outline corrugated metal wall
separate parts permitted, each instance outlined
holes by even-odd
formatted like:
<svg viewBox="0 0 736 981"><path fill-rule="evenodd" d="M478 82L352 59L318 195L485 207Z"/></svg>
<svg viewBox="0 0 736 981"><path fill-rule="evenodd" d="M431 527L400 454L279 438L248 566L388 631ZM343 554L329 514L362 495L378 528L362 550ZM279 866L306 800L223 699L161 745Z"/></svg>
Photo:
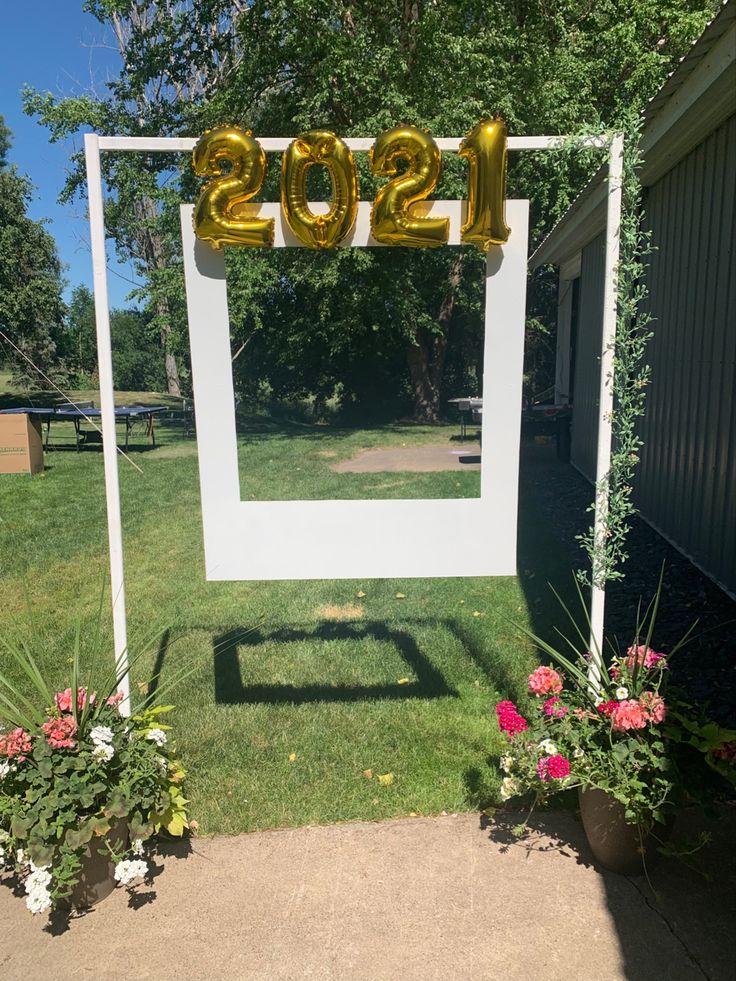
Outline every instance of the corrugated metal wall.
<svg viewBox="0 0 736 981"><path fill-rule="evenodd" d="M648 306L655 320L647 359L652 369L652 382L648 391L646 415L641 430L644 445L636 486L636 503L647 520L731 592L736 592L736 279L736 116L730 118L646 192L645 211L657 251L650 257Z"/></svg>
<svg viewBox="0 0 736 981"><path fill-rule="evenodd" d="M605 233L601 233L582 250L579 302L579 312L574 390L574 405L571 435L571 462L590 480L595 480L600 370L600 354L602 339L603 288L605 253Z"/></svg>

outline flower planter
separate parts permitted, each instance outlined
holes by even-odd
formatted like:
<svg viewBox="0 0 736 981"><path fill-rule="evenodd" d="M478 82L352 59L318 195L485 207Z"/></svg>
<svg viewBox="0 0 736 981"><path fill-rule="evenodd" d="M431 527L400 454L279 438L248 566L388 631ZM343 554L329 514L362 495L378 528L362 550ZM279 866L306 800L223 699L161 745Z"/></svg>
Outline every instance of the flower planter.
<svg viewBox="0 0 736 981"><path fill-rule="evenodd" d="M580 812L587 838L595 858L606 869L621 874L643 874L645 862L647 870L652 868L660 858L657 848L660 843L652 834L645 836L643 854L639 830L636 826L625 822L625 807L612 796L599 789L580 790L579 795ZM670 836L673 820L659 829L657 837L661 840Z"/></svg>
<svg viewBox="0 0 736 981"><path fill-rule="evenodd" d="M63 905L68 908L79 909L92 907L107 897L113 890L116 884L114 876L115 865L106 849L101 854L99 850L103 845L103 838L93 838L82 856L79 882ZM106 836L107 840L113 848L119 850L127 845L128 827L126 821L120 821Z"/></svg>

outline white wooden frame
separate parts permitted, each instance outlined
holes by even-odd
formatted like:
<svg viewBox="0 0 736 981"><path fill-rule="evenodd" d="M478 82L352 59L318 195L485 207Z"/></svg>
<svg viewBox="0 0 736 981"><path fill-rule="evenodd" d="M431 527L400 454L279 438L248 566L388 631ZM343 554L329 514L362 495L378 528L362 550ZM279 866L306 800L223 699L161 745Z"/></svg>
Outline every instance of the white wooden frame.
<svg viewBox="0 0 736 981"><path fill-rule="evenodd" d="M121 689L125 695L120 709L127 714L130 710L125 590L109 315L101 162L101 151L190 152L197 141L193 138L105 137L92 133L85 135L85 144L95 303L111 579L115 660ZM582 138L579 145L609 147L609 176L601 385L599 416L595 529L599 538L603 535L608 499L605 477L610 467L613 364L616 322L616 274L619 247L623 137L620 133L608 138ZM288 504L307 505L312 512L337 505L377 505L377 520L384 520L383 508L407 505L400 528L403 536L412 509L419 513L424 505L448 505L448 511L457 505L477 508L484 503L483 498L469 501L376 501L248 502L263 506ZM604 588L594 588L591 603L592 681L597 677L599 652L602 648L602 631L605 595ZM558 148L565 137L509 137L509 151L546 150ZM263 138L258 140L266 152L284 152L292 138ZM345 141L352 151L368 151L373 144L374 138L350 138ZM458 152L463 137L437 139L440 150ZM425 571L421 574L468 575L468 565L464 562L456 570L440 572ZM510 477L515 497L518 472L518 459ZM515 439L518 451L519 430L517 417L516 428L505 436ZM360 574L370 576L369 567L362 565ZM521 366L519 362L517 386L520 394ZM332 578L336 574L324 568L324 576ZM481 485L489 483L481 472ZM432 561L429 553L423 553L423 558ZM510 207L527 203L509 202ZM232 462L228 463L232 484ZM214 579L218 572L208 569ZM225 296L221 285L219 297Z"/></svg>

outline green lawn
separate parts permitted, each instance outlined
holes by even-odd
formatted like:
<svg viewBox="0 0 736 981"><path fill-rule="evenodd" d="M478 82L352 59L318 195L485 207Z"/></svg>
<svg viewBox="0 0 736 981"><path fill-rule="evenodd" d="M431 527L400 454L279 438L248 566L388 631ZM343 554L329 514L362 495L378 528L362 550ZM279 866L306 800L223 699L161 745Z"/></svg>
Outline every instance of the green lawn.
<svg viewBox="0 0 736 981"><path fill-rule="evenodd" d="M459 579L206 583L204 577L195 440L163 424L158 449L130 452L143 473L120 461L129 625L133 652L140 637L166 631L161 647L135 665L132 682L137 690L158 674L162 683L184 664L195 669L176 692L178 745L188 770L191 810L204 832L236 832L271 827L468 809L499 783L492 759L501 749L492 710L497 697L523 698L525 677L535 659L530 647L518 637L512 622L528 623L538 605L542 580L562 574L552 561L545 527L527 514L522 537L541 555L537 578ZM43 477L0 477L0 629L21 622L33 630L44 664L63 685L74 624L80 616L93 617L107 563L102 452L50 452ZM241 439L241 495L303 497L476 496L479 474L334 474L329 464L363 447L448 439L457 429L400 425L354 432L258 420L247 420ZM299 467L294 493L284 493L285 474L295 475ZM134 401L130 393L121 393L120 403Z"/></svg>

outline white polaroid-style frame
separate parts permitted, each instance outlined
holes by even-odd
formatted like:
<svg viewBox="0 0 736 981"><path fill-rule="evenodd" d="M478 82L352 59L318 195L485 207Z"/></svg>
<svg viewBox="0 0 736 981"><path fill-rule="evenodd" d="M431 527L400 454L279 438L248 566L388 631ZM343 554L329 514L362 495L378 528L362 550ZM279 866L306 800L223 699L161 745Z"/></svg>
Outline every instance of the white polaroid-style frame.
<svg viewBox="0 0 736 981"><path fill-rule="evenodd" d="M467 500L242 502L239 498L230 353L222 327L228 322L223 260L195 240L190 230L183 233L192 346L212 345L212 354L198 353L193 367L198 427L207 577L211 579L244 578L243 571L259 571L261 578L416 576L514 575L518 473L519 423L523 334L518 333L519 316L523 324L523 290L519 290L519 269L526 266L528 202L510 201L507 218L513 232L506 246L489 254L486 276L486 330L484 346L484 442L494 450L481 463L481 499ZM101 152L192 152L196 138L105 136L91 133L84 136L87 176L111 579L115 663L124 714L130 713L125 589L106 260ZM598 541L604 536L608 501L607 475L610 467L613 396L613 354L616 337L617 295L623 154L623 134L613 133L606 136L577 138L577 145L608 148L608 189L594 530ZM605 589L595 584L591 596L591 682L596 683L602 643ZM508 151L545 151L558 149L567 139L562 136L508 137ZM369 204L361 201L356 227L345 245L370 245ZM461 202L435 202L427 207L451 216L452 244L457 244ZM296 245L282 222L278 205L262 205L260 214L278 217L276 246ZM203 439L202 424L211 437L214 433L211 397L224 409L216 424L224 430L213 445ZM259 138L265 152L284 152L292 138ZM463 137L435 139L441 152L458 152ZM367 152L374 138L349 138L344 140L353 152ZM297 557L288 554L296 539L306 548ZM507 524L489 515L496 508L508 518ZM497 458L511 461L510 469L493 466ZM511 329L501 337L505 314ZM222 372L214 387L211 371ZM198 404L202 382L206 403ZM218 325L207 336L206 323ZM210 476L221 473L222 485ZM207 296L216 301L208 310Z"/></svg>
<svg viewBox="0 0 736 981"><path fill-rule="evenodd" d="M528 236L528 201L507 201L506 220L512 231L507 244L493 247L488 253L485 272L484 407L480 498L466 499L242 501L240 490L224 253L196 238L192 228L192 205L181 206L182 237L198 448L206 575L211 580L380 578L450 576L500 576L515 575L519 450ZM252 214L276 219L275 247L299 246L276 205L253 206ZM380 246L370 236L370 203L362 202L352 233L341 246ZM427 213L450 216L450 245L460 243L461 201L437 201L425 209Z"/></svg>

